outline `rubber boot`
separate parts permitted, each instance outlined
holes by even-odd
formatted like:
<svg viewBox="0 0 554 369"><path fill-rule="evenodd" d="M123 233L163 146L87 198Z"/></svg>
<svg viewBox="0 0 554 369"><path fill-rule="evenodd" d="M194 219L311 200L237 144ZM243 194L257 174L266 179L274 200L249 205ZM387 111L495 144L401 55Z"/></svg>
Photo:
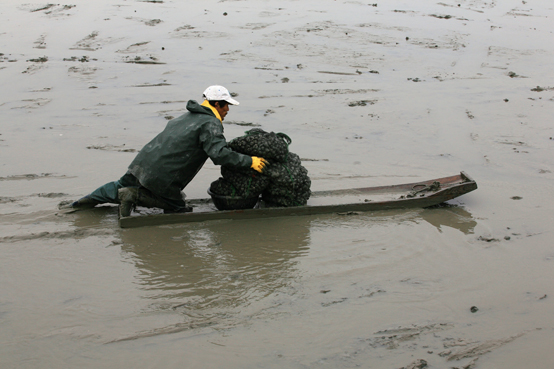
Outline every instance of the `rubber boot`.
<svg viewBox="0 0 554 369"><path fill-rule="evenodd" d="M157 198L147 190L142 188L126 187L118 190L118 197L120 202L119 211L119 217L126 217L130 216L132 209L138 205L149 208L159 208L167 212L175 212L174 207L164 201Z"/></svg>
<svg viewBox="0 0 554 369"><path fill-rule="evenodd" d="M87 209L92 208L101 203L101 202L98 201L93 199L88 195L87 195L76 201L72 202L62 202L57 206L61 210L72 209L76 211L77 210Z"/></svg>
<svg viewBox="0 0 554 369"><path fill-rule="evenodd" d="M130 216L131 212L136 205L138 198L139 189L132 187L126 187L124 188L118 189L118 198L120 203L119 208L119 218Z"/></svg>

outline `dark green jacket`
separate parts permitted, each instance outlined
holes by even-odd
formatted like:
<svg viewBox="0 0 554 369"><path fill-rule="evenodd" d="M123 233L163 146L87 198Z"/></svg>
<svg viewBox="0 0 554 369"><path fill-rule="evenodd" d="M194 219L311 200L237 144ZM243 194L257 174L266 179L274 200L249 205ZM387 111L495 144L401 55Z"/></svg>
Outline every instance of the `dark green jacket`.
<svg viewBox="0 0 554 369"><path fill-rule="evenodd" d="M176 200L182 200L181 192L195 176L209 157L217 165L222 165L240 168L249 168L252 163L251 157L232 151L227 145L223 132L223 126L210 109L202 106L193 100L189 100L186 107L188 112L177 118L170 120L165 129L146 145L137 155L129 167L129 172L135 176L142 185L157 195Z"/></svg>

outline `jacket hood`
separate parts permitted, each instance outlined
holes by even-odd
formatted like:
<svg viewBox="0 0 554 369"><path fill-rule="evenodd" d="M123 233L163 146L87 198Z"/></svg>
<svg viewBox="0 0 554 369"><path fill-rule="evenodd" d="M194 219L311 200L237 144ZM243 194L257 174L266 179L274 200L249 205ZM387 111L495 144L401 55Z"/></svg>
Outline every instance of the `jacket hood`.
<svg viewBox="0 0 554 369"><path fill-rule="evenodd" d="M189 100L186 106L187 110L193 113L207 114L215 117L215 116L211 110L211 109L201 106L197 101L193 100Z"/></svg>

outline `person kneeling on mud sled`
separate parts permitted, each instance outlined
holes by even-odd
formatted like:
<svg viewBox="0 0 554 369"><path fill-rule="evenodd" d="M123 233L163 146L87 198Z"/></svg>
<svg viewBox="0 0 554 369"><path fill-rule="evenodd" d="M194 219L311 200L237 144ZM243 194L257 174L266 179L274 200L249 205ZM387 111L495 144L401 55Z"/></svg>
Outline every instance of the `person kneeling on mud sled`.
<svg viewBox="0 0 554 369"><path fill-rule="evenodd" d="M126 174L116 181L105 184L90 194L72 203L60 205L60 209L80 209L91 208L99 204L108 203L120 204L120 217L129 216L134 206L153 207L160 208L167 212L189 212L193 209L186 205L182 191L196 175L209 157L214 164L242 168L252 168L261 173L267 163L266 159L240 154L230 149L223 134L223 121L229 110L229 104L239 106L239 102L233 99L226 88L215 85L207 88L203 94L205 101L200 105L194 100L189 100L186 107L189 112L169 121L165 129L143 147L129 166Z"/></svg>

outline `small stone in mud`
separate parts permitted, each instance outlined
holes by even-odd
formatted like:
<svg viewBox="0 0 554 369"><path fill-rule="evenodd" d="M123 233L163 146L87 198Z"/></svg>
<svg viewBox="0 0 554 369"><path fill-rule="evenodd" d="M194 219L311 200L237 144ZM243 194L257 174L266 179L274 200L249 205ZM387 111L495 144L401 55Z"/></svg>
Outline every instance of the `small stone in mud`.
<svg viewBox="0 0 554 369"><path fill-rule="evenodd" d="M472 306L470 309L471 312L474 313L478 311L479 310L476 306Z"/></svg>
<svg viewBox="0 0 554 369"><path fill-rule="evenodd" d="M514 196L510 198L513 200L520 200L523 198L519 196Z"/></svg>
<svg viewBox="0 0 554 369"><path fill-rule="evenodd" d="M281 79L282 83L288 83L289 82L289 78L286 77Z"/></svg>
<svg viewBox="0 0 554 369"><path fill-rule="evenodd" d="M505 240L509 240L512 238L509 236L505 236L504 238Z"/></svg>
<svg viewBox="0 0 554 369"><path fill-rule="evenodd" d="M500 240L495 238L490 237L486 237L480 236L478 238L479 241L492 242L497 242Z"/></svg>

